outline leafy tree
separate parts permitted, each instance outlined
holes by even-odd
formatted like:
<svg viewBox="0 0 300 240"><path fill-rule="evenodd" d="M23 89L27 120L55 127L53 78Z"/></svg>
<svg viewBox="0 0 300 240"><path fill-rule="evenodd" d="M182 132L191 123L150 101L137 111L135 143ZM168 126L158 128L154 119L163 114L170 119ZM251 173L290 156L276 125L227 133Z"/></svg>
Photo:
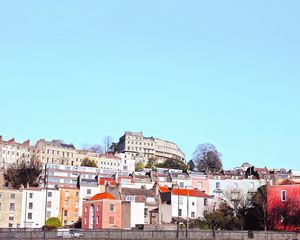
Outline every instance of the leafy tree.
<svg viewBox="0 0 300 240"><path fill-rule="evenodd" d="M162 163L156 164L156 167L164 168L175 169L180 169L186 172L188 167L187 166L182 160L176 159L167 159L166 161Z"/></svg>
<svg viewBox="0 0 300 240"><path fill-rule="evenodd" d="M17 189L21 187L22 185L27 188L27 185L31 187L37 187L38 183L39 177L42 171L42 165L38 159L37 160L35 155L34 155L29 162L23 161L19 165L15 164L13 164L9 167L4 175L4 177L6 181L6 185Z"/></svg>
<svg viewBox="0 0 300 240"><path fill-rule="evenodd" d="M146 168L152 168L154 165L154 161L150 159L149 159L146 165Z"/></svg>
<svg viewBox="0 0 300 240"><path fill-rule="evenodd" d="M75 222L74 227L77 228L82 228L82 219L83 218L79 217L77 222Z"/></svg>
<svg viewBox="0 0 300 240"><path fill-rule="evenodd" d="M272 228L280 226L283 226L283 230L288 230L289 227L295 228L300 226L300 204L296 201L295 200L291 198L283 202L275 208L271 209L271 210L268 217L269 223L269 227Z"/></svg>
<svg viewBox="0 0 300 240"><path fill-rule="evenodd" d="M90 159L86 157L86 158L83 159L81 163L81 166L90 167L97 167L97 165L95 161Z"/></svg>
<svg viewBox="0 0 300 240"><path fill-rule="evenodd" d="M109 148L109 151L107 152L114 154L118 153L119 151L119 147L118 143L112 142Z"/></svg>
<svg viewBox="0 0 300 240"><path fill-rule="evenodd" d="M222 170L221 154L219 153L214 145L206 143L207 144L202 144L198 145L193 155L193 160L198 169L198 170L206 172L206 173L211 172L218 172Z"/></svg>
<svg viewBox="0 0 300 240"><path fill-rule="evenodd" d="M144 170L145 165L144 167L144 163L140 162L139 161L136 165L136 166L135 170L138 171L142 170L143 168Z"/></svg>
<svg viewBox="0 0 300 240"><path fill-rule="evenodd" d="M193 171L194 171L196 167L194 162L192 161L194 160L190 160L187 164L188 170Z"/></svg>
<svg viewBox="0 0 300 240"><path fill-rule="evenodd" d="M257 191L251 198L250 203L250 207L246 208L244 214L245 228L249 230L267 230L267 185L264 185L257 189Z"/></svg>
<svg viewBox="0 0 300 240"><path fill-rule="evenodd" d="M46 227L55 228L61 227L61 222L59 218L57 217L50 217L52 218L48 218L46 222Z"/></svg>
<svg viewBox="0 0 300 240"><path fill-rule="evenodd" d="M205 215L204 222L205 223L212 229L219 230L239 230L243 229L244 224L243 223L243 215L241 214L236 214L235 210L229 205L226 203L222 203L217 210L214 210L209 212Z"/></svg>

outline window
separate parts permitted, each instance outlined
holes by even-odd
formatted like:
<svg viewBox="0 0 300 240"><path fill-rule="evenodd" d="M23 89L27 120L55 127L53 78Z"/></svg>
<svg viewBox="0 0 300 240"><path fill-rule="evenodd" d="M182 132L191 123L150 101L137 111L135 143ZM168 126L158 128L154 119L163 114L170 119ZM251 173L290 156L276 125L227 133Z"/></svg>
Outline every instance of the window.
<svg viewBox="0 0 300 240"><path fill-rule="evenodd" d="M48 197L52 197L52 192L48 192Z"/></svg>
<svg viewBox="0 0 300 240"><path fill-rule="evenodd" d="M191 217L194 218L195 218L195 212L191 212Z"/></svg>
<svg viewBox="0 0 300 240"><path fill-rule="evenodd" d="M286 190L282 190L281 193L281 201L286 201L286 196L287 198L286 194Z"/></svg>
<svg viewBox="0 0 300 240"><path fill-rule="evenodd" d="M9 223L9 228L12 228L13 226L13 224L11 223Z"/></svg>
<svg viewBox="0 0 300 240"><path fill-rule="evenodd" d="M110 225L114 225L115 220L114 222L114 216L110 216L109 219L109 223Z"/></svg>
<svg viewBox="0 0 300 240"><path fill-rule="evenodd" d="M15 203L10 203L10 211L14 211L15 209Z"/></svg>
<svg viewBox="0 0 300 240"><path fill-rule="evenodd" d="M51 211L47 211L47 217L48 219L51 215Z"/></svg>
<svg viewBox="0 0 300 240"><path fill-rule="evenodd" d="M110 211L113 212L115 211L115 205L114 204L110 204Z"/></svg>
<svg viewBox="0 0 300 240"><path fill-rule="evenodd" d="M220 182L216 182L216 188L219 189L220 189Z"/></svg>
<svg viewBox="0 0 300 240"><path fill-rule="evenodd" d="M14 216L9 216L9 221L13 221L14 220Z"/></svg>
<svg viewBox="0 0 300 240"><path fill-rule="evenodd" d="M85 207L85 211L86 213L88 209L86 205Z"/></svg>
<svg viewBox="0 0 300 240"><path fill-rule="evenodd" d="M96 220L96 224L99 224L99 217L97 216Z"/></svg>
<svg viewBox="0 0 300 240"><path fill-rule="evenodd" d="M135 196L133 196L127 195L125 199L126 201L130 201L134 202L135 200Z"/></svg>
<svg viewBox="0 0 300 240"><path fill-rule="evenodd" d="M28 209L33 209L33 203L30 202L28 207L30 208Z"/></svg>
<svg viewBox="0 0 300 240"><path fill-rule="evenodd" d="M178 213L179 217L182 216L182 209L178 209Z"/></svg>
<svg viewBox="0 0 300 240"><path fill-rule="evenodd" d="M28 219L30 219L31 221L32 217L32 213L28 213Z"/></svg>
<svg viewBox="0 0 300 240"><path fill-rule="evenodd" d="M70 192L68 191L65 192L65 197L69 197L70 196Z"/></svg>
<svg viewBox="0 0 300 240"><path fill-rule="evenodd" d="M0 191L0 200L2 197L2 193Z"/></svg>
<svg viewBox="0 0 300 240"><path fill-rule="evenodd" d="M195 206L195 202L190 203L193 205L191 206Z"/></svg>
<svg viewBox="0 0 300 240"><path fill-rule="evenodd" d="M179 186L180 188L184 188L184 182L179 182Z"/></svg>
<svg viewBox="0 0 300 240"><path fill-rule="evenodd" d="M254 182L251 182L250 184L250 188L253 189L254 189Z"/></svg>
<svg viewBox="0 0 300 240"><path fill-rule="evenodd" d="M202 182L198 182L197 186L198 184L197 188L198 186L198 189L202 189L203 185L202 186Z"/></svg>
<svg viewBox="0 0 300 240"><path fill-rule="evenodd" d="M68 217L68 210L64 210L64 216L67 217Z"/></svg>
<svg viewBox="0 0 300 240"><path fill-rule="evenodd" d="M51 201L47 201L47 208L51 208L52 204L52 202Z"/></svg>
<svg viewBox="0 0 300 240"><path fill-rule="evenodd" d="M148 214L148 208L145 208L144 211L144 216L146 217Z"/></svg>
<svg viewBox="0 0 300 240"><path fill-rule="evenodd" d="M75 215L75 217L78 217L79 216L79 212L80 211L76 210Z"/></svg>
<svg viewBox="0 0 300 240"><path fill-rule="evenodd" d="M33 198L33 193L29 193L29 198Z"/></svg>
<svg viewBox="0 0 300 240"><path fill-rule="evenodd" d="M15 194L11 194L10 197L11 199L15 199Z"/></svg>
<svg viewBox="0 0 300 240"><path fill-rule="evenodd" d="M79 197L79 192L76 192L76 197Z"/></svg>
<svg viewBox="0 0 300 240"><path fill-rule="evenodd" d="M85 216L84 221L85 226L87 223L87 218Z"/></svg>
<svg viewBox="0 0 300 240"><path fill-rule="evenodd" d="M204 198L204 206L207 206L207 198Z"/></svg>
<svg viewBox="0 0 300 240"><path fill-rule="evenodd" d="M87 189L87 195L91 195L91 189Z"/></svg>
<svg viewBox="0 0 300 240"><path fill-rule="evenodd" d="M179 204L183 204L183 198L182 197L178 197Z"/></svg>

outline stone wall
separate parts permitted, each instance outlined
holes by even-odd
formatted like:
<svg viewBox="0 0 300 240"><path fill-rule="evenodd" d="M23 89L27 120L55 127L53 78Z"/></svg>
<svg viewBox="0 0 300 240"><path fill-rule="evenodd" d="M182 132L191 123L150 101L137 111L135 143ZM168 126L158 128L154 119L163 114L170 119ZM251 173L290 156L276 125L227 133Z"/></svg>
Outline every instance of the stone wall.
<svg viewBox="0 0 300 240"><path fill-rule="evenodd" d="M162 239L166 239L171 240L180 239L193 240L198 239L207 240L211 239L220 240L251 240L249 239L258 240L300 240L300 233L284 232L260 232L256 231L252 232L242 231L215 231L215 238L213 238L213 233L210 231L196 231L190 230L187 236L185 231L179 231L178 238L177 237L177 231L151 231L127 230L129 231L121 230L113 230L91 231L81 231L81 229L77 230L73 233L66 229L65 231L58 231L46 232L45 239L54 239L58 238L71 239L75 237L79 237L82 239L96 239L101 240L114 239L123 240ZM26 230L28 231L14 230L15 231L9 230L5 231L2 229L0 229L0 239L12 239L16 238L29 239L44 239L44 232L35 230L35 231Z"/></svg>

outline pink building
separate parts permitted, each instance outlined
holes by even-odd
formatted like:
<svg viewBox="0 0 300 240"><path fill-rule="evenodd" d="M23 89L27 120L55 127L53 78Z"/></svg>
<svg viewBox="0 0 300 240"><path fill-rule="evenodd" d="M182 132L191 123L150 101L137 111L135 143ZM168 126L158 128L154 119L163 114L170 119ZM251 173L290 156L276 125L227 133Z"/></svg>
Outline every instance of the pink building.
<svg viewBox="0 0 300 240"><path fill-rule="evenodd" d="M88 200L83 202L82 217L82 229L102 229L117 228L121 228L121 200L117 200L112 194L105 192L97 194Z"/></svg>
<svg viewBox="0 0 300 240"><path fill-rule="evenodd" d="M209 192L209 184L208 177L205 173L201 172L194 172L190 171L188 172L191 179L192 187L194 189L196 189L204 192L208 194Z"/></svg>

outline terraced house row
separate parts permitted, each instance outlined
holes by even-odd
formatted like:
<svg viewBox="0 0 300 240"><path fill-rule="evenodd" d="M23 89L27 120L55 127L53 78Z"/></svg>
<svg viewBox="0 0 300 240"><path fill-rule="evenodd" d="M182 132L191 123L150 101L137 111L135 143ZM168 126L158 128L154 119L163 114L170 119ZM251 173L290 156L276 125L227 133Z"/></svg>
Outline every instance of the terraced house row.
<svg viewBox="0 0 300 240"><path fill-rule="evenodd" d="M144 137L142 132L129 132L127 131L119 140L115 151L113 151L114 155L110 154L101 154L91 150L76 149L73 144L67 144L60 140L54 140L48 141L44 139L38 140L34 146L30 144L30 139L22 143L17 143L14 138L5 141L0 134L0 169L7 169L12 164L17 164L23 162L21 161L29 162L33 156L38 159L43 163L62 164L74 166L80 166L83 159L88 158L95 161L98 168L107 169L111 169L117 171L125 170L134 171L135 163L140 162L147 163L149 159L156 159L157 162L163 162L168 159L175 158L183 161L185 157L184 154L175 143L157 138L151 137Z"/></svg>
<svg viewBox="0 0 300 240"><path fill-rule="evenodd" d="M136 172L64 165L52 164L45 164L41 175L39 188L26 188L14 189L1 187L0 192L0 227L22 227L41 228L49 217L59 217L64 227L75 223L82 217L82 228L130 228L140 225L162 225L188 219L202 218L208 211L218 207L220 203L225 202L232 205L232 199L241 199L245 201L256 192L259 187L266 184L274 186L285 186L287 178L290 185L295 186L296 190L290 191L291 187L287 188L285 193L281 191L277 194L285 194L278 198L286 201L299 189L300 173L282 170L275 171L264 168L249 168L246 163L241 167L234 170L208 174L189 171L185 174L182 170L158 168L154 170L146 169Z"/></svg>

